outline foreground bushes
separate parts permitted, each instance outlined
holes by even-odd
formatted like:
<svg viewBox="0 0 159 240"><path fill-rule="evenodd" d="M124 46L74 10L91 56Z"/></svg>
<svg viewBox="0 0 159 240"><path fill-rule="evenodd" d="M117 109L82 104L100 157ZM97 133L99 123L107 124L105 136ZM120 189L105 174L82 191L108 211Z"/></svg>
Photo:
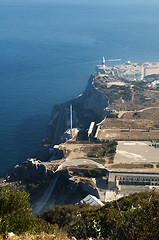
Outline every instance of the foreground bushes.
<svg viewBox="0 0 159 240"><path fill-rule="evenodd" d="M49 233L56 233L56 235L61 232L59 229L57 224L51 225L49 223L42 219L40 219L35 216L31 215L32 210L29 203L29 194L22 190L23 191L18 191L14 189L4 188L0 188L0 234L6 233L8 232L12 232L16 234L21 234L25 232L36 233L44 232Z"/></svg>
<svg viewBox="0 0 159 240"><path fill-rule="evenodd" d="M66 231L69 237L73 236L79 239L87 239L91 237L94 239L109 239L134 240L139 239L146 240L150 239L157 240L159 239L159 193L153 191L130 195L120 199L120 200L105 204L105 206L101 207L90 206L85 204L75 206L71 205L65 206L59 206L44 213L37 216L31 216L31 209L29 203L29 195L23 191L11 190L7 188L0 188L0 234L8 232L13 232L17 234L21 234L27 232L22 239L27 239L25 236L30 233L38 233L43 232L56 235L48 235L48 238L53 239L67 239ZM39 237L43 235L31 235L28 239L46 239ZM47 234L44 234L46 238L47 238Z"/></svg>
<svg viewBox="0 0 159 240"><path fill-rule="evenodd" d="M31 210L29 203L29 196L26 192L22 191L11 190L8 188L1 188L0 191L0 233L8 232L8 231L20 233L26 231L26 230L31 228L34 222L34 220L31 214Z"/></svg>
<svg viewBox="0 0 159 240"><path fill-rule="evenodd" d="M5 239L10 240L69 240L66 234L64 233L58 233L57 235L55 234L48 234L44 233L36 234L24 233L26 234L19 235L21 236L15 235L11 237L8 236L8 234L4 234L0 235L0 240L7 240Z"/></svg>
<svg viewBox="0 0 159 240"><path fill-rule="evenodd" d="M140 239L145 240L151 239L155 240L159 239L159 193L151 192L143 192L145 193L134 194L116 201L106 204L103 208L87 207L87 205L79 206L65 206L57 207L44 213L40 215L40 218L44 219L52 224L58 223L65 231L67 231L70 236L74 236L78 239L87 239L92 236L95 239L110 239L133 240Z"/></svg>

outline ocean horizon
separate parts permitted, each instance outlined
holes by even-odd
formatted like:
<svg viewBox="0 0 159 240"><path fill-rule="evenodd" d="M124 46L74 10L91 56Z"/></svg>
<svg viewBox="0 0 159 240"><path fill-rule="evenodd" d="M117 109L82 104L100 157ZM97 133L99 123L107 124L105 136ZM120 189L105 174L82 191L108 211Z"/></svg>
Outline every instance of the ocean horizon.
<svg viewBox="0 0 159 240"><path fill-rule="evenodd" d="M1 134L0 143L0 177L5 176L16 164L20 164L28 158L33 156L40 148L42 139L46 136L46 127L50 117L53 106L74 98L83 92L87 84L90 75L95 72L95 66L101 62L103 56L107 59L122 59L121 62L111 62L112 65L123 63L129 60L133 62L159 62L159 34L158 30L159 26L159 6L152 4L147 5L111 4L102 5L92 4L68 4L51 2L41 3L36 2L24 4L20 3L14 4L7 4L11 1L7 0L5 1L0 1L0 71L1 86L0 91L0 130Z"/></svg>

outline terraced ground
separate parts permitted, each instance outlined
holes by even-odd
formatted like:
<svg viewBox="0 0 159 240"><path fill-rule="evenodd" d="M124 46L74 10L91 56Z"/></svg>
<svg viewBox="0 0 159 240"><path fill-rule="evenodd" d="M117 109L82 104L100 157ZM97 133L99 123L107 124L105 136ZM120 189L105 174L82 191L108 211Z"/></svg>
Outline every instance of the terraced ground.
<svg viewBox="0 0 159 240"><path fill-rule="evenodd" d="M152 78L148 78L143 81L137 81L133 82L126 79L120 78L115 77L117 76L95 74L94 77L93 85L100 91L107 96L108 96L109 102L109 109L113 110L122 111L135 111L143 109L147 107L154 107L158 106L159 108L159 88L153 89L148 88L145 84L153 82L156 79L158 79L158 75L153 75L153 77Z"/></svg>

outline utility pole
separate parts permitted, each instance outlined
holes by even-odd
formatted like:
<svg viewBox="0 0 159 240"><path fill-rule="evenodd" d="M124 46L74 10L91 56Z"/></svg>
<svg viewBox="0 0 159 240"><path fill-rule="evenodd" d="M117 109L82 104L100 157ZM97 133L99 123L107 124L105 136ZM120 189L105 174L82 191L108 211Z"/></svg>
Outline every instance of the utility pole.
<svg viewBox="0 0 159 240"><path fill-rule="evenodd" d="M71 132L71 139L72 137L72 104L70 104L70 120L71 130L70 134Z"/></svg>

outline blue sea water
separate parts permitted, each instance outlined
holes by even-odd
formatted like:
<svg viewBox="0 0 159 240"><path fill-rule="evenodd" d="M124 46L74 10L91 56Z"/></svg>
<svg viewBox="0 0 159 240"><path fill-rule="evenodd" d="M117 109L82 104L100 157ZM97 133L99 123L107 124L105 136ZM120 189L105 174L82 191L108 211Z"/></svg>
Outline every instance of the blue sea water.
<svg viewBox="0 0 159 240"><path fill-rule="evenodd" d="M95 66L101 59L104 55L107 59L117 58L121 58L123 62L130 60L138 62L153 61L159 61L159 6L157 5L110 4L75 4L40 2L33 2L13 4L7 4L7 0L0 3L0 177L4 176L15 164L23 162L28 157L32 156L39 148L42 140L45 136L46 125L49 119L53 105L73 98L82 93L87 83L90 74L94 72Z"/></svg>

